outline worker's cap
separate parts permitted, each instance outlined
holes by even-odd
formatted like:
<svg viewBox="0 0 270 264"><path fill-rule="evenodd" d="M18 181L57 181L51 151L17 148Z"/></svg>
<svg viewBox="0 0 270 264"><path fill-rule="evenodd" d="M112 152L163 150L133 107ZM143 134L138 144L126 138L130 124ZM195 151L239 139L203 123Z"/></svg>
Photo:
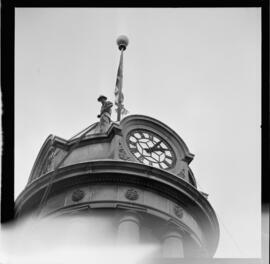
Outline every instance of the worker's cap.
<svg viewBox="0 0 270 264"><path fill-rule="evenodd" d="M97 100L97 101L101 101L103 99L107 100L107 97L103 95L100 95Z"/></svg>

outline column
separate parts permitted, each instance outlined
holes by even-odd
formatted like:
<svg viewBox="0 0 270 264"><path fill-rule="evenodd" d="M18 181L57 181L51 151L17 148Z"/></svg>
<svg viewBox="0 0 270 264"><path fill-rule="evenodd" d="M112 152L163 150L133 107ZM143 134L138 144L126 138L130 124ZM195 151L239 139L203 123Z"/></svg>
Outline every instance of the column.
<svg viewBox="0 0 270 264"><path fill-rule="evenodd" d="M169 228L165 233L163 238L162 251L162 256L165 258L182 258L184 257L183 238L183 232L179 229L176 227L174 228Z"/></svg>
<svg viewBox="0 0 270 264"><path fill-rule="evenodd" d="M128 211L126 213L122 215L119 222L118 229L117 240L118 244L138 244L140 239L140 221L139 216L136 212Z"/></svg>

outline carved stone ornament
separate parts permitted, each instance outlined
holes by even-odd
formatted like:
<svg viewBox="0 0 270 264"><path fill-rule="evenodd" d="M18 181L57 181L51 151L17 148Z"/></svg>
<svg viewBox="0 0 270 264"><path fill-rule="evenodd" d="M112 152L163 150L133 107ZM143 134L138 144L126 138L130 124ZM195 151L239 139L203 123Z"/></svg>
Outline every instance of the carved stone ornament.
<svg viewBox="0 0 270 264"><path fill-rule="evenodd" d="M184 211L180 206L176 205L174 207L174 211L175 215L179 218L182 218L184 213Z"/></svg>
<svg viewBox="0 0 270 264"><path fill-rule="evenodd" d="M121 143L119 141L119 158L125 160L130 160L130 157L128 156Z"/></svg>
<svg viewBox="0 0 270 264"><path fill-rule="evenodd" d="M85 195L84 191L80 189L75 190L72 194L72 201L77 202L81 200Z"/></svg>
<svg viewBox="0 0 270 264"><path fill-rule="evenodd" d="M185 169L182 169L177 175L182 178L185 178Z"/></svg>
<svg viewBox="0 0 270 264"><path fill-rule="evenodd" d="M42 174L44 174L48 172L51 168L50 168L52 164L53 160L56 155L56 149L54 148L52 148L48 154L45 164L42 170Z"/></svg>
<svg viewBox="0 0 270 264"><path fill-rule="evenodd" d="M137 191L134 189L128 189L126 192L125 197L130 200L137 200L139 196Z"/></svg>

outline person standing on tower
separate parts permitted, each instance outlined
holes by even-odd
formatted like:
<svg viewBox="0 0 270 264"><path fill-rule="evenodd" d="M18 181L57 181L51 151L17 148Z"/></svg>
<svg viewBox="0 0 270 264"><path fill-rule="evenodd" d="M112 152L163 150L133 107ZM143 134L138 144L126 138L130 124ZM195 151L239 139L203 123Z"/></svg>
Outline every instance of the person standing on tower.
<svg viewBox="0 0 270 264"><path fill-rule="evenodd" d="M103 95L100 95L97 100L102 103L100 114L96 117L100 118L100 133L103 133L107 131L111 122L111 115L112 111L111 109L113 105L113 103L109 101L107 101L107 97Z"/></svg>

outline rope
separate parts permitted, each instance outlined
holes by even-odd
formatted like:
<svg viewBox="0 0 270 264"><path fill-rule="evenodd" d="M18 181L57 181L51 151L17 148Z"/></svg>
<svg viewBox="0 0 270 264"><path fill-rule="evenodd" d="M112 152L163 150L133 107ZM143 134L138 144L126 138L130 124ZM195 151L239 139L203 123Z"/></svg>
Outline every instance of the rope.
<svg viewBox="0 0 270 264"><path fill-rule="evenodd" d="M229 231L221 219L221 218L217 213L216 211L216 214L220 223L221 223L223 227L226 232L225 233L227 232L228 236L233 242L239 253L242 254L243 252L240 248L238 244L231 234L230 233ZM198 182L197 181L197 186L198 186L201 191L202 189Z"/></svg>
<svg viewBox="0 0 270 264"><path fill-rule="evenodd" d="M229 231L221 219L222 218L218 215L217 214L220 223L223 225L224 229L227 233L229 237L230 237L234 244L240 254L244 254L243 253L242 249L241 249L236 241L230 233Z"/></svg>
<svg viewBox="0 0 270 264"><path fill-rule="evenodd" d="M96 125L97 123L97 122L93 124L92 124L78 133L71 137L69 140L71 140L76 137L80 134L87 130L90 131L87 129L89 129Z"/></svg>

